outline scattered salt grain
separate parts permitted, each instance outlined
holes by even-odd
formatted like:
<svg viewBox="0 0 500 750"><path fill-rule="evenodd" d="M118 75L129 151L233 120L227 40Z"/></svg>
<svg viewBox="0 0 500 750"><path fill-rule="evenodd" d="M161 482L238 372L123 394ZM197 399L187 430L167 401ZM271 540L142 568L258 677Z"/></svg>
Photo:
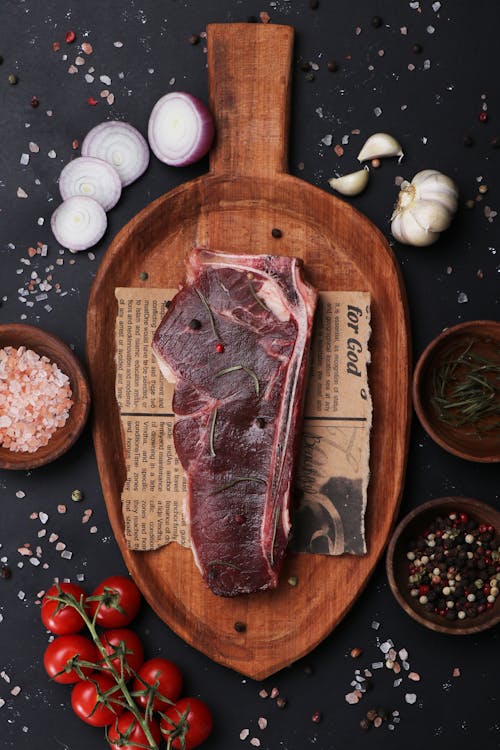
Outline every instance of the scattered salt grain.
<svg viewBox="0 0 500 750"><path fill-rule="evenodd" d="M39 511L38 517L40 521L42 524L46 524L49 518L48 514L42 511L40 513Z"/></svg>
<svg viewBox="0 0 500 750"><path fill-rule="evenodd" d="M18 591L17 597L22 601L24 600L26 595L24 591L20 590L21 591Z"/></svg>
<svg viewBox="0 0 500 750"><path fill-rule="evenodd" d="M20 164L24 166L29 164L30 157L28 153L22 153L20 159Z"/></svg>
<svg viewBox="0 0 500 750"><path fill-rule="evenodd" d="M372 629L377 630L378 630L380 626L380 622L376 621L372 621L371 626Z"/></svg>
<svg viewBox="0 0 500 750"><path fill-rule="evenodd" d="M22 198L24 199L28 197L28 195L26 191L21 187L19 186L17 189L16 194L18 198Z"/></svg>
<svg viewBox="0 0 500 750"><path fill-rule="evenodd" d="M48 152L48 157L52 159L56 158L57 154L56 153L53 149Z"/></svg>
<svg viewBox="0 0 500 750"><path fill-rule="evenodd" d="M405 648L401 648L398 653L399 657L402 661L406 661L407 660L409 655L407 650Z"/></svg>
<svg viewBox="0 0 500 750"><path fill-rule="evenodd" d="M278 688L274 687L275 688L272 688L270 695L271 699L275 699L279 695L279 691Z"/></svg>
<svg viewBox="0 0 500 750"><path fill-rule="evenodd" d="M418 673L414 672L409 672L408 676L408 680L409 679L416 682L420 681L420 676Z"/></svg>
<svg viewBox="0 0 500 750"><path fill-rule="evenodd" d="M72 552L68 550L64 550L61 554L61 558L70 560L72 558L73 554Z"/></svg>
<svg viewBox="0 0 500 750"><path fill-rule="evenodd" d="M37 566L40 565L40 561L39 559L35 557L31 557L29 561L33 566Z"/></svg>
<svg viewBox="0 0 500 750"><path fill-rule="evenodd" d="M111 85L111 78L107 75L101 75L99 79L100 81L106 85Z"/></svg>
<svg viewBox="0 0 500 750"><path fill-rule="evenodd" d="M66 546L67 545L63 542L58 542L56 546L56 550L59 551L61 551L65 550Z"/></svg>
<svg viewBox="0 0 500 750"><path fill-rule="evenodd" d="M258 725L261 730L263 730L267 728L268 722L266 718L264 717L259 717L258 721Z"/></svg>
<svg viewBox="0 0 500 750"><path fill-rule="evenodd" d="M86 82L88 83L92 83L94 80L94 75L93 77L90 73L86 73L84 77Z"/></svg>
<svg viewBox="0 0 500 750"><path fill-rule="evenodd" d="M346 694L345 697L346 702L351 705L357 704L359 701L359 697L356 691L353 691L353 692Z"/></svg>
<svg viewBox="0 0 500 750"><path fill-rule="evenodd" d="M242 741L248 738L249 734L250 734L249 729L245 728L246 729L242 729L239 736Z"/></svg>
<svg viewBox="0 0 500 750"><path fill-rule="evenodd" d="M263 689L259 691L259 696L262 698L267 698L269 695L268 691L264 689Z"/></svg>
<svg viewBox="0 0 500 750"><path fill-rule="evenodd" d="M114 47L119 48L123 47L123 43L120 41L115 41L114 43Z"/></svg>
<svg viewBox="0 0 500 750"><path fill-rule="evenodd" d="M75 65L80 66L84 64L85 64L85 60L83 57L79 56L75 59Z"/></svg>
<svg viewBox="0 0 500 750"><path fill-rule="evenodd" d="M68 73L72 75L78 73L78 69L75 65L71 64L68 68Z"/></svg>
<svg viewBox="0 0 500 750"><path fill-rule="evenodd" d="M405 699L406 703L410 704L414 704L415 703L417 698L416 694L410 693L406 693L405 695Z"/></svg>
<svg viewBox="0 0 500 750"><path fill-rule="evenodd" d="M92 526L89 531L90 531L91 534L93 534L97 533L98 530L96 526Z"/></svg>
<svg viewBox="0 0 500 750"><path fill-rule="evenodd" d="M261 746L261 742L259 738L255 737L252 737L250 741L250 744L255 747L259 747Z"/></svg>
<svg viewBox="0 0 500 750"><path fill-rule="evenodd" d="M325 146L331 146L333 138L334 137L330 134L328 134L322 138L321 141Z"/></svg>
<svg viewBox="0 0 500 750"><path fill-rule="evenodd" d="M83 42L81 46L84 53L88 55L92 54L93 50L93 48L91 44L87 42Z"/></svg>
<svg viewBox="0 0 500 750"><path fill-rule="evenodd" d="M23 499L25 496L25 492L21 490L17 490L15 494L16 498L21 499Z"/></svg>
<svg viewBox="0 0 500 750"><path fill-rule="evenodd" d="M426 29L427 33L428 33L431 35L435 33L435 27L431 25L428 25Z"/></svg>
<svg viewBox="0 0 500 750"><path fill-rule="evenodd" d="M375 107L373 111L374 115L377 117L379 117L382 113L382 109L379 107Z"/></svg>
<svg viewBox="0 0 500 750"><path fill-rule="evenodd" d="M16 686L10 691L11 695L15 696L19 695L21 691L21 687L20 686Z"/></svg>
<svg viewBox="0 0 500 750"><path fill-rule="evenodd" d="M457 667L453 669L453 671L452 676L456 678L461 676L461 672L459 668Z"/></svg>
<svg viewBox="0 0 500 750"><path fill-rule="evenodd" d="M5 700L1 698L0 699L0 708L2 708L5 704Z"/></svg>
<svg viewBox="0 0 500 750"><path fill-rule="evenodd" d="M457 301L460 304L462 304L469 302L467 294L463 292L461 292L458 294Z"/></svg>
<svg viewBox="0 0 500 750"><path fill-rule="evenodd" d="M49 542L51 543L55 542L59 538L57 533L51 533L49 537Z"/></svg>

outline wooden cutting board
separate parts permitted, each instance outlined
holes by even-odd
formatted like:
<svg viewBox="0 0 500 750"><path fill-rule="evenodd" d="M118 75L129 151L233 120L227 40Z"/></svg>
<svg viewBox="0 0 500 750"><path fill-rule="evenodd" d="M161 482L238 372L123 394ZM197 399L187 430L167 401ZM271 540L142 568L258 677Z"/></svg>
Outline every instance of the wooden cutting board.
<svg viewBox="0 0 500 750"><path fill-rule="evenodd" d="M113 530L127 566L152 608L179 636L217 662L260 680L308 653L332 631L359 596L383 551L396 517L404 478L410 421L408 317L403 286L395 258L381 232L349 204L286 173L294 28L276 25L222 24L208 26L208 66L211 109L216 120L217 140L210 156L209 173L160 197L129 222L113 240L101 264L90 294L87 323L87 352L94 399L94 440L104 495ZM203 583L189 550L173 544L154 552L131 552L125 545L120 497L126 473L119 415L115 397L115 286L173 287L183 280L185 254L196 245L232 252L284 254L303 257L308 278L319 290L360 290L372 293L372 363L368 371L374 410L371 446L371 474L366 522L368 553L364 556L288 555L278 590L225 599L213 595ZM270 235L274 226L284 233L279 241ZM286 581L290 575L298 576L298 585L292 588ZM246 632L235 632L236 621L246 623ZM138 280L142 270L150 274L146 283Z"/></svg>

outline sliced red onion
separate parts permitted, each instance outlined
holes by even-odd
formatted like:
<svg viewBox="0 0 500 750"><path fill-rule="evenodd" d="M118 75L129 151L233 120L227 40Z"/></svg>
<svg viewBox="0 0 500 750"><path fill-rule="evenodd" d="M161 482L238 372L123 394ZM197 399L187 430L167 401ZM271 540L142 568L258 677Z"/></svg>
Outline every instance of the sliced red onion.
<svg viewBox="0 0 500 750"><path fill-rule="evenodd" d="M77 195L93 198L107 211L114 207L118 201L122 192L121 180L116 170L106 161L92 157L84 156L75 159L67 164L61 172L59 179L59 187L61 196L64 200Z"/></svg>
<svg viewBox="0 0 500 750"><path fill-rule="evenodd" d="M106 121L93 128L86 136L82 144L81 152L83 156L91 156L106 161L118 172L123 187L129 185L141 176L145 171L149 163L149 149L146 141L140 132L130 124L119 121Z"/></svg>
<svg viewBox="0 0 500 750"><path fill-rule="evenodd" d="M181 92L172 92L160 98L153 108L149 121L148 130L148 139L152 150L160 161L173 166L186 166L199 160L208 152L212 144L215 132L213 119L209 110L199 99L187 93Z"/></svg>
<svg viewBox="0 0 500 750"><path fill-rule="evenodd" d="M63 247L75 251L81 251L93 246L100 240L106 231L107 223L106 213L100 204L92 198L84 196L73 196L66 200L56 208L51 218L51 228L56 239Z"/></svg>

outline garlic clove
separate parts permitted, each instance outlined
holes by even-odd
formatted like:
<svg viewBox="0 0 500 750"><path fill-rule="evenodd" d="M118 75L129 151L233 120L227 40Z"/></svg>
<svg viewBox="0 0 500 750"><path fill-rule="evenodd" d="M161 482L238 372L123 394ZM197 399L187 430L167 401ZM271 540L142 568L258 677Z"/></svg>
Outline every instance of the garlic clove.
<svg viewBox="0 0 500 750"><path fill-rule="evenodd" d="M369 179L369 171L368 167L365 167L358 171L341 176L337 178L332 178L328 180L330 187L341 194L347 196L355 196L362 192L365 188Z"/></svg>
<svg viewBox="0 0 500 750"><path fill-rule="evenodd" d="M403 211L396 214L391 224L391 231L396 240L404 244L423 247L433 244L439 237L439 233L430 231L421 226L412 215L409 211Z"/></svg>
<svg viewBox="0 0 500 750"><path fill-rule="evenodd" d="M442 204L452 215L456 212L458 205L458 189L454 181L445 175L435 170L423 170L415 175L411 183L416 188L416 198L426 200L435 200Z"/></svg>
<svg viewBox="0 0 500 750"><path fill-rule="evenodd" d="M452 220L452 216L448 209L440 203L432 200L417 200L408 210L411 215L420 226L427 231L436 232L441 232L448 228Z"/></svg>
<svg viewBox="0 0 500 750"><path fill-rule="evenodd" d="M362 162L377 158L391 157L398 156L400 162L403 157L403 151L401 146L395 138L389 134L385 133L375 133L368 138L358 155L358 161Z"/></svg>

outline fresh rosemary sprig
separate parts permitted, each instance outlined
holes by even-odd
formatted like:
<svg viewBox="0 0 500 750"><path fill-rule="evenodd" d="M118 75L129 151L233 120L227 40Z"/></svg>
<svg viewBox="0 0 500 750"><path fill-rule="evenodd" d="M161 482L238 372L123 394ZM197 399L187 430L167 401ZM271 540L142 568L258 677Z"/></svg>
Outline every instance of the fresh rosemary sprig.
<svg viewBox="0 0 500 750"><path fill-rule="evenodd" d="M194 288L200 299L206 309L209 316L210 321L213 334L215 338L220 338L217 331L213 314L210 306L206 298L202 292L196 287Z"/></svg>
<svg viewBox="0 0 500 750"><path fill-rule="evenodd" d="M219 371L215 373L215 377L217 377L233 372L240 370L244 371L253 379L256 393L258 397L260 391L259 382L257 374L250 368L244 365L239 364L224 369Z"/></svg>
<svg viewBox="0 0 500 750"><path fill-rule="evenodd" d="M226 490L238 484L239 483L248 481L255 482L260 482L264 484L268 484L265 480L259 477L244 476L236 478L230 482L215 490L213 494L217 494Z"/></svg>
<svg viewBox="0 0 500 750"><path fill-rule="evenodd" d="M433 373L431 399L440 420L449 425L458 428L472 424L479 433L498 428L500 415L500 350L497 350L499 357L495 360L480 355L473 349L479 342L473 338L467 342L466 348L454 349Z"/></svg>
<svg viewBox="0 0 500 750"><path fill-rule="evenodd" d="M258 295L251 281L249 279L248 284L251 292L253 296L257 302L262 308L268 312L270 312L270 309Z"/></svg>
<svg viewBox="0 0 500 750"><path fill-rule="evenodd" d="M214 445L215 427L218 413L218 408L215 406L212 416L209 441L210 453L211 456L214 457L216 456Z"/></svg>

